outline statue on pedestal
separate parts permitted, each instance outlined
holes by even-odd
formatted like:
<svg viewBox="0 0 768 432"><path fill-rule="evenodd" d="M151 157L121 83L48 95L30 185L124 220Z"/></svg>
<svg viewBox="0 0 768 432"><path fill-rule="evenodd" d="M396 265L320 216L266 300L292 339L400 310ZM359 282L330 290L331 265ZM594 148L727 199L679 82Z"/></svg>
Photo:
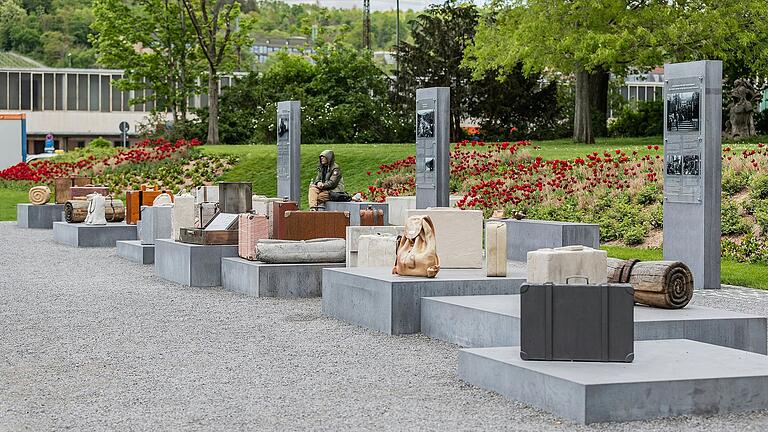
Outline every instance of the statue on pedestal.
<svg viewBox="0 0 768 432"><path fill-rule="evenodd" d="M762 99L762 94L749 79L738 79L734 81L734 86L730 93L731 100L728 106L729 115L729 119L726 123L726 137L733 139L742 139L756 136L754 119L754 115Z"/></svg>

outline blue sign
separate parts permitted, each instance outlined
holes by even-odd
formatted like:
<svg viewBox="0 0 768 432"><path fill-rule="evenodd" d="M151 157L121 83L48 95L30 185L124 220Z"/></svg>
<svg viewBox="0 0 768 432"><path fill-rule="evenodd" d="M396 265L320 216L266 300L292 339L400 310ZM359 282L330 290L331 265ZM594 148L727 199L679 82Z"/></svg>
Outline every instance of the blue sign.
<svg viewBox="0 0 768 432"><path fill-rule="evenodd" d="M45 152L48 153L52 153L55 151L53 135L49 133L49 134L46 135L45 146Z"/></svg>

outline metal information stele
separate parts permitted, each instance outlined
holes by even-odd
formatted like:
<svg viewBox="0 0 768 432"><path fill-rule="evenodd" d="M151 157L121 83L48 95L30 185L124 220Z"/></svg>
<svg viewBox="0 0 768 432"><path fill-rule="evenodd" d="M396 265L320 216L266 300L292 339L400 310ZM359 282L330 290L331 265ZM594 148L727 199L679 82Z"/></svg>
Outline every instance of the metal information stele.
<svg viewBox="0 0 768 432"><path fill-rule="evenodd" d="M277 193L278 197L287 197L291 201L300 202L301 197L300 158L301 132L301 110L300 101L282 101L277 104Z"/></svg>
<svg viewBox="0 0 768 432"><path fill-rule="evenodd" d="M698 61L665 65L664 108L664 209L663 224L664 238L663 247L665 260L681 261L690 267L694 277L694 288L720 288L720 237L721 173L722 61Z"/></svg>
<svg viewBox="0 0 768 432"><path fill-rule="evenodd" d="M417 89L416 100L416 208L421 209L432 207L449 207L450 145L450 87L435 87L433 88Z"/></svg>

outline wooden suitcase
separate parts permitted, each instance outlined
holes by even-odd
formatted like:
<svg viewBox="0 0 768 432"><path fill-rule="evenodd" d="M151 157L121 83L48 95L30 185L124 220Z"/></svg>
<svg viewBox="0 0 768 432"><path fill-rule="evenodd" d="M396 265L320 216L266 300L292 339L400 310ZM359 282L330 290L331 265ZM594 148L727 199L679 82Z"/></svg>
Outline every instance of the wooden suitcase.
<svg viewBox="0 0 768 432"><path fill-rule="evenodd" d="M141 219L141 206L151 206L156 197L164 192L154 188L149 188L143 185L140 190L126 191L126 224L135 224Z"/></svg>
<svg viewBox="0 0 768 432"><path fill-rule="evenodd" d="M384 213L383 209L375 209L369 205L368 209L360 210L360 226L380 226L384 225Z"/></svg>
<svg viewBox="0 0 768 432"><path fill-rule="evenodd" d="M90 184L92 182L90 177L80 176L73 176L54 179L55 197L55 202L58 204L63 204L72 199L70 191L71 187L76 186L84 186Z"/></svg>
<svg viewBox="0 0 768 432"><path fill-rule="evenodd" d="M239 234L238 225L238 215L234 214L229 214L219 213L203 228L180 228L180 242L201 245L238 245Z"/></svg>
<svg viewBox="0 0 768 432"><path fill-rule="evenodd" d="M522 360L622 362L632 362L634 357L634 302L632 284L602 284L598 285L580 284L525 284L520 288L520 356Z"/></svg>
<svg viewBox="0 0 768 432"><path fill-rule="evenodd" d="M109 196L109 188L102 186L74 186L70 188L70 192L71 200L87 199L87 196L93 193L98 193L104 196Z"/></svg>
<svg viewBox="0 0 768 432"><path fill-rule="evenodd" d="M239 214L238 229L238 255L243 258L250 260L256 260L255 253L256 244L260 239L269 239L269 229L268 218L266 215L250 213Z"/></svg>
<svg viewBox="0 0 768 432"><path fill-rule="evenodd" d="M506 223L502 222L492 222L490 221L486 223L486 237L485 241L486 251L486 264L488 277L505 277L507 268L507 236Z"/></svg>
<svg viewBox="0 0 768 432"><path fill-rule="evenodd" d="M319 238L346 238L346 229L349 225L350 219L349 212L323 211L286 211L283 215L276 227L275 237L278 239L291 240L307 240Z"/></svg>
<svg viewBox="0 0 768 432"><path fill-rule="evenodd" d="M283 220L283 217L286 211L298 211L299 209L297 202L287 201L278 201L271 203L268 215L269 231L269 238L279 238L275 236L279 230Z"/></svg>

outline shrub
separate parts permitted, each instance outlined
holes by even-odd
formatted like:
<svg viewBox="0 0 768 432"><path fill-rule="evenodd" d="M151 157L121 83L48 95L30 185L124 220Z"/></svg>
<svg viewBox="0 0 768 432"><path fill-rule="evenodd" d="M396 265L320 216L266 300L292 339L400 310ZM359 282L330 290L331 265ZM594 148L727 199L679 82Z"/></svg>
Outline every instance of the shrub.
<svg viewBox="0 0 768 432"><path fill-rule="evenodd" d="M722 183L722 192L729 196L735 195L745 189L749 184L751 175L749 172L745 171L738 172L733 170L728 170L723 174Z"/></svg>
<svg viewBox="0 0 768 432"><path fill-rule="evenodd" d="M764 241L755 237L752 233L749 233L739 242L728 239L723 239L721 245L721 256L727 258L735 260L739 262L760 263L768 264L768 248Z"/></svg>
<svg viewBox="0 0 768 432"><path fill-rule="evenodd" d="M635 245L641 244L644 240L647 234L647 230L644 226L640 225L634 225L625 229L622 235L622 239L626 245L630 246Z"/></svg>
<svg viewBox="0 0 768 432"><path fill-rule="evenodd" d="M749 226L746 224L741 216L738 206L732 203L722 204L721 217L721 230L723 235L737 235L749 233Z"/></svg>
<svg viewBox="0 0 768 432"><path fill-rule="evenodd" d="M87 146L90 148L98 149L109 148L113 147L113 143L109 141L103 138L104 137L100 137L98 138L93 140L89 142Z"/></svg>
<svg viewBox="0 0 768 432"><path fill-rule="evenodd" d="M762 201L757 201L753 209L753 213L760 230L761 235L765 236L768 235L768 202Z"/></svg>
<svg viewBox="0 0 768 432"><path fill-rule="evenodd" d="M640 190L635 197L636 203L640 205L648 205L652 204L656 202L660 202L662 197L662 193L660 185L656 183L648 183L643 186Z"/></svg>
<svg viewBox="0 0 768 432"><path fill-rule="evenodd" d="M753 176L750 182L750 196L755 199L768 199L768 174L758 174Z"/></svg>
<svg viewBox="0 0 768 432"><path fill-rule="evenodd" d="M621 109L618 115L608 128L608 132L610 136L619 137L630 137L653 136L663 135L663 103L660 99L656 101L641 101L636 103L636 109L629 104Z"/></svg>

